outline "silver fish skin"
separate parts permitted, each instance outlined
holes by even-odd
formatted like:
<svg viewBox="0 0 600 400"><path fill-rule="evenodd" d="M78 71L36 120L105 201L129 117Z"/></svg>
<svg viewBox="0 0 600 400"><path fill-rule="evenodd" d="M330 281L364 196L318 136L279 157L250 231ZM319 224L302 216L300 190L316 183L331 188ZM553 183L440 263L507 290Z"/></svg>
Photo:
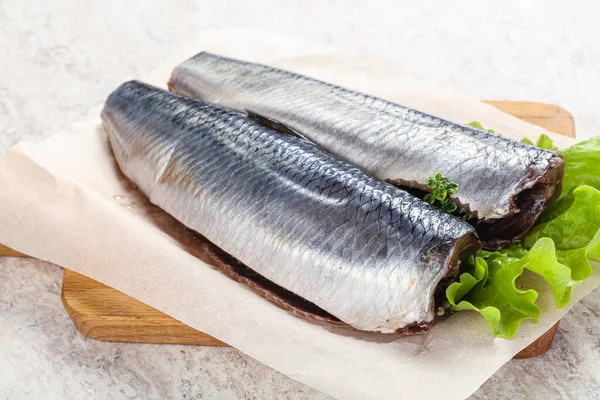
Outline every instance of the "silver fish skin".
<svg viewBox="0 0 600 400"><path fill-rule="evenodd" d="M353 91L288 71L202 52L181 64L173 71L169 86L173 91L230 108L253 113L297 131L326 150L355 165L379 179L427 191L428 177L440 173L459 185L459 189L454 198L455 202L468 213L479 220L477 228L482 240L487 241L490 248L499 248L523 236L533 225L542 212L560 193L563 161L558 154L455 123L375 97Z"/></svg>
<svg viewBox="0 0 600 400"><path fill-rule="evenodd" d="M240 113L172 93L132 80L122 85L109 96L101 115L116 159L123 172L155 204L266 278L315 304L344 322L360 330L389 333L412 328L423 330L433 323L436 291L456 278L459 260L477 250L479 243L472 227L457 218L441 212L404 191L368 176L355 167L324 152L308 141L270 129Z"/></svg>

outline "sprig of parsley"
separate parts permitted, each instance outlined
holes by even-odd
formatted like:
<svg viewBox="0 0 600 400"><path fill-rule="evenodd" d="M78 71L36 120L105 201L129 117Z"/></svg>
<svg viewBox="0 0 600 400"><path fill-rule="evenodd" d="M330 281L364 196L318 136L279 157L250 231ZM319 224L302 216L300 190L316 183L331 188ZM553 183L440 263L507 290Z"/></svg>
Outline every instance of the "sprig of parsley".
<svg viewBox="0 0 600 400"><path fill-rule="evenodd" d="M424 196L424 200L446 212L451 213L457 210L457 205L452 201L451 196L457 192L459 188L457 184L450 181L449 179L438 172L433 177L429 177L428 180L427 187L431 189L431 192Z"/></svg>

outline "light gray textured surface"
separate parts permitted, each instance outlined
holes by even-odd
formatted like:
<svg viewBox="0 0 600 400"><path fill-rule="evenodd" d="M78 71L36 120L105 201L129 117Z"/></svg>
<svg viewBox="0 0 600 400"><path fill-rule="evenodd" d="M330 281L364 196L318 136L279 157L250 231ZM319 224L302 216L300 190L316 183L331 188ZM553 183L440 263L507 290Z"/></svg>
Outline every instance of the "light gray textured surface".
<svg viewBox="0 0 600 400"><path fill-rule="evenodd" d="M366 51L393 58L409 69L482 98L541 101L563 105L575 115L579 137L595 136L600 117L596 98L600 90L600 46L599 3L580 0L567 4L557 1L450 2L438 1L406 2L281 2L276 0L203 2L179 0L158 2L80 1L0 1L0 155L18 141L43 139L66 125L98 113L106 95L122 81L147 74L180 43L203 29L260 25L288 34ZM210 398L229 399L244 398L319 399L328 397L293 381L232 349L107 343L86 339L76 332L60 302L60 268L30 259L4 258L0 260L0 398ZM473 396L478 399L600 399L600 293L598 289L575 307L563 321L551 352L533 359L512 361L501 369Z"/></svg>

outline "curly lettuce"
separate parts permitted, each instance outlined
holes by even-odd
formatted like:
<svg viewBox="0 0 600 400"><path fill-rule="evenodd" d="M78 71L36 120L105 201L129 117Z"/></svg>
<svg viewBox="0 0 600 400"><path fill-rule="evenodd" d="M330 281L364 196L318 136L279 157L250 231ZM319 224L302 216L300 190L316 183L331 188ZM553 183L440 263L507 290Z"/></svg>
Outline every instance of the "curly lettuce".
<svg viewBox="0 0 600 400"><path fill-rule="evenodd" d="M536 142L537 143L532 142L531 140L527 138L522 138L521 142L538 147L544 149L553 151L557 151L558 149L557 147L553 145L553 140L548 136L544 134L541 134Z"/></svg>
<svg viewBox="0 0 600 400"><path fill-rule="evenodd" d="M465 125L471 127L488 132L488 133L495 134L500 135L496 133L495 130L491 129L487 129L483 127L480 123L476 121L473 121Z"/></svg>
<svg viewBox="0 0 600 400"><path fill-rule="evenodd" d="M574 189L581 185L587 185L600 190L600 135L576 144L564 150L560 151L564 158L565 162L565 172L563 182L563 189L561 197L570 196Z"/></svg>
<svg viewBox="0 0 600 400"><path fill-rule="evenodd" d="M509 338L514 336L523 320L539 321L540 309L535 303L539 293L533 288L519 288L516 284L518 278L527 270L539 275L548 283L552 291L556 307L561 308L569 303L572 290L593 273L589 260L600 261L600 136L560 151L565 159L565 176L561 198L546 212L538 225L519 243L497 252L480 251L465 263L458 281L447 287L446 295L453 311L473 310L479 312L490 325L496 337ZM548 149L556 150L549 136L542 135L535 145Z"/></svg>

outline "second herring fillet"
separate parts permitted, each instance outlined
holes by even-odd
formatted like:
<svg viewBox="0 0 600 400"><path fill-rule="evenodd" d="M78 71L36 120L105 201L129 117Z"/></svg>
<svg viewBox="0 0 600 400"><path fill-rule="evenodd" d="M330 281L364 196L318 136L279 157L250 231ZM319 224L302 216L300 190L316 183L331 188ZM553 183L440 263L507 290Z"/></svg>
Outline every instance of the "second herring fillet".
<svg viewBox="0 0 600 400"><path fill-rule="evenodd" d="M500 248L520 238L532 227L546 207L560 194L563 165L560 155L469 127L460 125L404 106L287 71L203 52L182 63L173 71L169 86L174 91L227 107L255 114L297 131L330 152L361 168L370 175L400 185L426 190L428 177L440 173L459 185L459 191L453 196L456 203L478 220L474 223L485 247L492 249Z"/></svg>
<svg viewBox="0 0 600 400"><path fill-rule="evenodd" d="M133 81L123 84L110 95L101 114L117 161L124 174L153 202L188 227L200 233L222 249L274 283L302 297L355 328L374 332L421 331L433 324L436 293L456 277L460 260L478 248L478 240L471 226L450 215L443 213L400 189L367 176L358 169L323 152L308 141L270 129L239 113Z"/></svg>

